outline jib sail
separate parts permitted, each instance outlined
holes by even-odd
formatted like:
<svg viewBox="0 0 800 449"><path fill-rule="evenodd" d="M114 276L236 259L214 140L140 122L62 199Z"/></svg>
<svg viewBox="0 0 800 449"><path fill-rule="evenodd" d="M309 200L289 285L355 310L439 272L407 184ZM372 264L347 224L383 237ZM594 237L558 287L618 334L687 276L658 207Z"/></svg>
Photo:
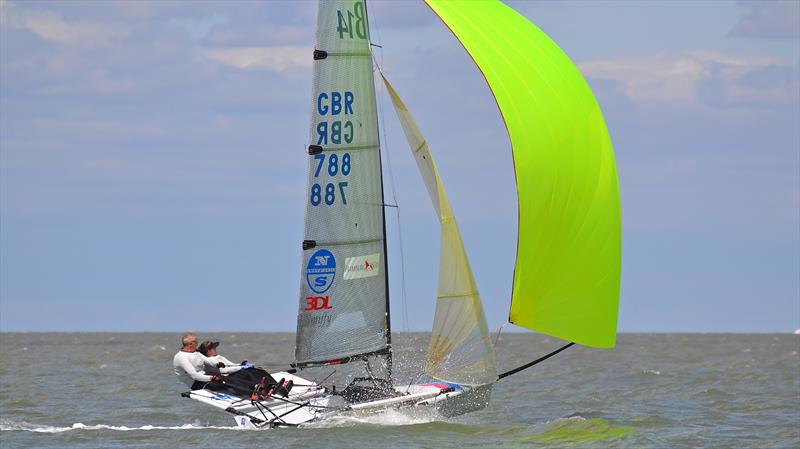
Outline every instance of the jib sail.
<svg viewBox="0 0 800 449"><path fill-rule="evenodd" d="M488 329L479 293L452 209L435 163L425 139L409 111L387 79L383 77L384 82L389 93L437 215L440 222L441 240L438 290L434 321L425 369L426 373L436 379L467 385L483 385L496 382L497 375L493 349L489 338Z"/></svg>

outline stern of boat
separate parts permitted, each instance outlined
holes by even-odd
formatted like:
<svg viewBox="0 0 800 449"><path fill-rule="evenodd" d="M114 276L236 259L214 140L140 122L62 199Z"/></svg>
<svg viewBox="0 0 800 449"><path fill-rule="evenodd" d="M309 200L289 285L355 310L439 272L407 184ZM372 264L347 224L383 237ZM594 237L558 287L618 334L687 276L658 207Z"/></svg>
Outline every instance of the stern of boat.
<svg viewBox="0 0 800 449"><path fill-rule="evenodd" d="M427 391L438 391L438 394L431 398L419 402L415 405L422 406L433 406L442 415L446 417L452 417L457 416L485 408L489 403L493 384L484 385L475 387L446 382L435 382L431 383L414 385L408 388L409 392L420 393Z"/></svg>

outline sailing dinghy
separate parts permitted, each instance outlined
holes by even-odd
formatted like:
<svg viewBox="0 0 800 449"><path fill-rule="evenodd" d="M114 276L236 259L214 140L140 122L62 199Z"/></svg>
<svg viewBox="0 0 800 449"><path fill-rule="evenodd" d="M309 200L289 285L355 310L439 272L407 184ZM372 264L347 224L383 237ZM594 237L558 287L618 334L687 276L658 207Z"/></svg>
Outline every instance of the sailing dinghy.
<svg viewBox="0 0 800 449"><path fill-rule="evenodd" d="M618 183L612 147L602 113L589 87L572 62L542 31L513 9L497 1L455 2L424 0L454 34L482 72L496 100L510 138L517 185L519 214L517 249L509 322L571 342L562 348L521 367L498 374L481 301L450 203L424 136L392 85L382 76L441 224L440 271L434 321L424 372L432 382L398 384L393 378L384 198L372 52L365 0L322 0L318 9L308 161L308 176L295 356L291 369L272 375L295 383L288 397L272 396L260 400L236 393L196 390L182 395L233 414L240 428L295 426L334 415L378 412L389 408L429 407L448 417L486 407L495 382L548 358L576 343L592 347L607 348L615 346L620 274L621 233ZM303 369L363 363L364 374L341 389L297 375Z"/></svg>

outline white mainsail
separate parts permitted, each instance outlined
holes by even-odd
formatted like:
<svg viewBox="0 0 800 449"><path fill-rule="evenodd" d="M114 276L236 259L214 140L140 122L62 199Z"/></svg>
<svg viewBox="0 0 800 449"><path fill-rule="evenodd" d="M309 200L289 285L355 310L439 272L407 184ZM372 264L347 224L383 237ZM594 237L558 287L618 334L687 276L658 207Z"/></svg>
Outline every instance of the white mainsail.
<svg viewBox="0 0 800 449"><path fill-rule="evenodd" d="M390 337L389 331L383 195L372 60L366 6L363 0L334 0L319 2L317 26L309 146L305 224L295 358L298 366L345 361L350 357L389 351Z"/></svg>
<svg viewBox="0 0 800 449"><path fill-rule="evenodd" d="M425 372L435 379L471 386L489 384L497 380L496 364L480 297L454 215L436 166L425 139L407 108L384 75L383 80L389 93L441 224L441 239L438 293L434 321Z"/></svg>

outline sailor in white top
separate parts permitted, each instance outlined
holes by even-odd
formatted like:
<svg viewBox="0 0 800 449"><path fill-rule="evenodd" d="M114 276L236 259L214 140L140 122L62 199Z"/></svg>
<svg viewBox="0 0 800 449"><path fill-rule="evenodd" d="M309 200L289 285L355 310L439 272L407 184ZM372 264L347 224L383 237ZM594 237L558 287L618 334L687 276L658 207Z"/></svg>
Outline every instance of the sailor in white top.
<svg viewBox="0 0 800 449"><path fill-rule="evenodd" d="M174 372L178 376L179 380L191 388L196 389L202 388L211 381L220 381L219 372L215 363L197 351L197 337L194 333L190 332L183 336L182 341L182 349L174 355L173 362Z"/></svg>

